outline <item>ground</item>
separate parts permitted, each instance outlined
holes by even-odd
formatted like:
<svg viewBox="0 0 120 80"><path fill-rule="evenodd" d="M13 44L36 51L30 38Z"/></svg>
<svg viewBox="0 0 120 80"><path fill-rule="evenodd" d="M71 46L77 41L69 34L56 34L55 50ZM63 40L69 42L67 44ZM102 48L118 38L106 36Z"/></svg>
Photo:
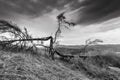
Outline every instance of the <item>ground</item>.
<svg viewBox="0 0 120 80"><path fill-rule="evenodd" d="M15 52L3 51L1 49L0 54L0 80L89 80L86 76L77 71L71 70L71 69L66 67L61 63L56 60L57 61L52 61L52 60L45 57L40 54L42 53L36 54L31 54L26 52L22 52L16 53Z"/></svg>

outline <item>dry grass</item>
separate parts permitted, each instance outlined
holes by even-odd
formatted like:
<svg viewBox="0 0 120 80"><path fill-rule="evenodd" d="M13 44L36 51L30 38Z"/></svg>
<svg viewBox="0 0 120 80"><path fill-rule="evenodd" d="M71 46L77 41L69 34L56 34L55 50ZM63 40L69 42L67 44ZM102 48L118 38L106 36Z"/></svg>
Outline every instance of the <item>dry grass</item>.
<svg viewBox="0 0 120 80"><path fill-rule="evenodd" d="M78 70L90 78L96 80L120 80L120 73L118 69L120 69L120 64L119 60L120 62L120 57L118 56L114 53L109 53L109 52L101 55L91 56L87 57L87 59L78 58L71 60L71 64L69 64L73 66L69 67L73 70L78 71ZM117 69L117 70L114 69L118 68ZM110 68L111 67L113 68ZM114 68L115 67L117 68Z"/></svg>
<svg viewBox="0 0 120 80"><path fill-rule="evenodd" d="M0 80L88 80L90 79L86 78L81 74L69 69L70 68L67 68L60 63L59 63L56 61L51 61L51 60L44 57L38 54L37 55L33 55L28 53L16 53L10 52L0 51Z"/></svg>
<svg viewBox="0 0 120 80"><path fill-rule="evenodd" d="M31 54L28 50L28 52L22 51L24 52L17 52L15 53L14 51L10 52L4 50L3 52L1 49L0 54L0 80L120 80L120 69L119 71L120 65L120 56L110 51L105 51L98 55L94 55L89 56L85 59L79 58L76 54L76 57L71 59L68 63L68 61L62 61L58 59L56 61L52 61L47 55L44 55L44 51L40 50L39 53L35 54ZM98 54L99 53L93 52L94 53ZM92 55L92 52L88 52L91 53Z"/></svg>

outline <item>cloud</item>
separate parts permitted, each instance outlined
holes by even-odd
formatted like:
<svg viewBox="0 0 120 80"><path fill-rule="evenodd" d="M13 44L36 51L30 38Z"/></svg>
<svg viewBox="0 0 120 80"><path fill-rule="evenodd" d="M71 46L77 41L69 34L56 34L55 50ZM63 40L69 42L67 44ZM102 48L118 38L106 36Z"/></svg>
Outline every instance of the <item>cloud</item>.
<svg viewBox="0 0 120 80"><path fill-rule="evenodd" d="M65 5L71 1L72 0L0 0L0 18L8 18L17 17L17 15L22 15L30 17L37 17L43 14L45 14L52 11L54 9L59 9L57 10L64 8L64 4Z"/></svg>
<svg viewBox="0 0 120 80"><path fill-rule="evenodd" d="M111 30L113 30L120 27L120 17L119 17L112 19L104 22L98 25L102 25L101 26L99 29L100 32L105 32Z"/></svg>
<svg viewBox="0 0 120 80"><path fill-rule="evenodd" d="M72 16L71 17L76 19L76 23L85 25L97 23L105 21L116 17L120 16L120 0L73 0L75 1L71 0L0 0L0 18L16 18L19 16L17 15L22 15L28 17L32 19L50 12L54 10L55 9L59 10L63 10L66 9L66 8L71 10L71 12L74 12Z"/></svg>
<svg viewBox="0 0 120 80"><path fill-rule="evenodd" d="M85 25L98 23L114 18L120 16L120 0L81 0L83 1L79 0L80 2L72 4L73 9L77 9L82 8L75 14L79 14L77 16L77 23Z"/></svg>
<svg viewBox="0 0 120 80"><path fill-rule="evenodd" d="M118 28L116 29L111 30L104 32L100 32L93 35L95 37L104 41L105 44L120 44L120 37L119 36L120 32L120 28Z"/></svg>

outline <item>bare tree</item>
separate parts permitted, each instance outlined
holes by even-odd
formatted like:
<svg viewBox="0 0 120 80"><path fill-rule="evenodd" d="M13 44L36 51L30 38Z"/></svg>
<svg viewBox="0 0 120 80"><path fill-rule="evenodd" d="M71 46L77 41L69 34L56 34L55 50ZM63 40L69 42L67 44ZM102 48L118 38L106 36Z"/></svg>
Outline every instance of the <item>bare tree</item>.
<svg viewBox="0 0 120 80"><path fill-rule="evenodd" d="M103 41L99 39L91 40L92 39L88 39L85 41L85 45L83 49L82 50L83 53L86 53L87 51L87 47L91 45L94 45L99 43L103 43Z"/></svg>
<svg viewBox="0 0 120 80"><path fill-rule="evenodd" d="M10 39L4 36L3 37L7 39L5 40L0 41L0 43L3 47L5 44L5 46L7 45L10 49L12 45L13 47L13 45L17 47L19 46L21 50L22 49L25 48L29 46L28 44L32 44L32 46L27 49L29 49L33 48L37 49L36 44L35 45L34 41L45 41L50 40L50 44L47 48L49 49L49 54L54 61L54 55L55 53L62 57L67 57L67 55L63 55L59 53L59 52L55 50L53 45L57 43L58 41L56 40L60 37L61 31L62 33L61 27L65 27L65 28L69 29L70 26L74 26L75 24L75 23L67 21L66 22L66 17L64 16L65 12L61 13L61 14L57 16L58 22L58 27L56 31L54 36L50 36L41 38L31 38L33 37L29 35L27 30L25 27L23 32L17 25L13 25L13 24L9 22L4 20L0 20L0 31L1 35L3 33L8 33L13 34L11 35L15 38L11 39ZM38 43L40 46L47 47L43 45L44 44Z"/></svg>
<svg viewBox="0 0 120 80"><path fill-rule="evenodd" d="M61 28L64 27L67 29L70 29L71 26L75 26L75 23L67 21L65 15L64 17L65 12L63 12L57 16L58 23L58 27L55 33L54 40L53 42L55 43L58 37L60 37L60 35L62 32Z"/></svg>

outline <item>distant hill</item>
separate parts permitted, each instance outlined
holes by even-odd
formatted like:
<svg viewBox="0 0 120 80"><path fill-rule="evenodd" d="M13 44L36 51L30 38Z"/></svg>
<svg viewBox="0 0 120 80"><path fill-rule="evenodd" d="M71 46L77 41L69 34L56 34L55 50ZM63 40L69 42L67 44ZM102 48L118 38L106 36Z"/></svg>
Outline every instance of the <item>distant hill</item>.
<svg viewBox="0 0 120 80"><path fill-rule="evenodd" d="M91 48L103 50L109 50L117 52L120 52L120 44L109 44L105 45L94 45L87 47L90 48ZM62 46L62 48L73 49L80 49L84 47L84 45L67 45L69 46L65 45L58 46L61 48Z"/></svg>

